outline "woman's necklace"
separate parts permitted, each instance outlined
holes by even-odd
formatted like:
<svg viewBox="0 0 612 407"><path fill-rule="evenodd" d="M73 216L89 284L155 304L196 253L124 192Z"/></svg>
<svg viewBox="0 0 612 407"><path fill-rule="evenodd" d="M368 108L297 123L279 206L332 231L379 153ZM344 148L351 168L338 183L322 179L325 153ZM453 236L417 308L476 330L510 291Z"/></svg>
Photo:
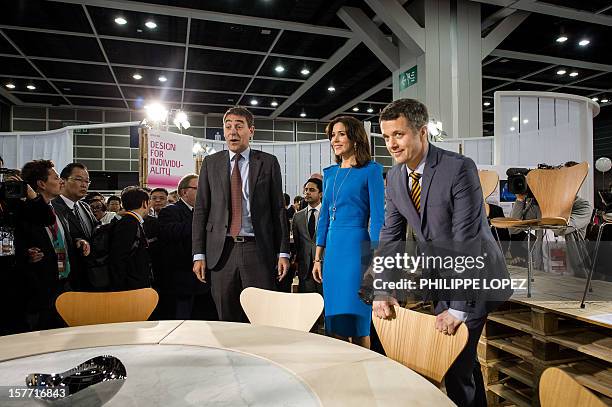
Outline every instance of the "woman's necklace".
<svg viewBox="0 0 612 407"><path fill-rule="evenodd" d="M336 191L336 185L337 177L341 167L339 167L335 175L333 187L332 192L332 210L331 221L334 221L336 216L336 204L338 195L344 183L351 171L353 167L351 166L344 177L338 189L338 191Z"/></svg>

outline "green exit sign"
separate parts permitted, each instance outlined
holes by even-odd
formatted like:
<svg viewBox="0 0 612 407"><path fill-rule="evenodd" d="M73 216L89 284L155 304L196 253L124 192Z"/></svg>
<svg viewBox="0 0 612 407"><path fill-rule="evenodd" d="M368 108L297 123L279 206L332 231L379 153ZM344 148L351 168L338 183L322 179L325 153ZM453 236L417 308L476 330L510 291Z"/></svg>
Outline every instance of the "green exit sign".
<svg viewBox="0 0 612 407"><path fill-rule="evenodd" d="M399 87L400 91L402 91L413 85L417 82L417 66L413 66L413 67L399 75Z"/></svg>

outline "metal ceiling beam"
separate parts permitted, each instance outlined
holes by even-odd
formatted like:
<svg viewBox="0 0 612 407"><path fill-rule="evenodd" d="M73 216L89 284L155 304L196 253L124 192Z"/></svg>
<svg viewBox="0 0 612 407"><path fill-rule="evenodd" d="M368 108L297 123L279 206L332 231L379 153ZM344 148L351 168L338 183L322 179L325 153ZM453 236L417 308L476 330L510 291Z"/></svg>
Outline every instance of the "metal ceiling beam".
<svg viewBox="0 0 612 407"><path fill-rule="evenodd" d="M261 61L252 77L250 79L244 90L238 100L237 104L239 105L253 82L257 76L267 60L269 55L284 32L284 30L280 30L273 41L268 50L268 51Z"/></svg>
<svg viewBox="0 0 612 407"><path fill-rule="evenodd" d="M70 31L55 30L7 25L0 24L0 29L5 29L17 31L40 33L49 34L74 36L94 39L97 37L93 34ZM163 45L184 48L185 43L154 40L141 38L103 35L99 35L99 39L127 42L131 42L158 45ZM227 52L237 52L245 54L260 55L266 55L265 51L259 51L243 49L212 46L193 44L189 44L189 48ZM325 62L326 58L319 58L300 55L294 55L278 53L270 53L270 56L292 59L305 60L319 62Z"/></svg>
<svg viewBox="0 0 612 407"><path fill-rule="evenodd" d="M101 52L107 64L111 74L116 84L118 90L122 97L127 108L129 108L128 102L126 100L118 80L112 67L109 59L106 53L102 43L99 37L90 15L87 9L86 5L82 5L82 8L88 21L93 32L95 36Z"/></svg>
<svg viewBox="0 0 612 407"><path fill-rule="evenodd" d="M184 108L183 107L185 88L187 69L188 55L190 38L191 26L191 18L189 17L187 21L187 25L185 45L185 53L184 57L183 76L182 81L181 100L180 109Z"/></svg>
<svg viewBox="0 0 612 407"><path fill-rule="evenodd" d="M500 21L517 11L518 10L507 8L502 8L489 16L482 21L481 28L482 33L496 24Z"/></svg>
<svg viewBox="0 0 612 407"><path fill-rule="evenodd" d="M559 85L552 88L546 91L554 91L564 87L570 86L592 79L602 76L607 74L607 72L601 72L576 80L572 81L565 85Z"/></svg>
<svg viewBox="0 0 612 407"><path fill-rule="evenodd" d="M411 53L418 54L425 52L425 29L421 27L402 5L399 4L397 0L365 0L368 5L375 11L377 16L386 24L397 37L408 49Z"/></svg>
<svg viewBox="0 0 612 407"><path fill-rule="evenodd" d="M513 1L503 0L470 0L476 2L496 5L509 8L559 17L567 19L580 21L607 26L612 26L612 16L603 15L576 9L572 8L564 7L538 1L526 0Z"/></svg>
<svg viewBox="0 0 612 407"><path fill-rule="evenodd" d="M490 31L486 37L482 38L481 45L481 59L485 58L509 35L532 13L522 11L517 11L507 17L497 25L494 29Z"/></svg>
<svg viewBox="0 0 612 407"><path fill-rule="evenodd" d="M107 66L106 62L93 61L45 57L35 57L33 56L28 59L55 62L103 66ZM174 72L183 72L183 68L178 68L156 67L148 65L120 64L122 63L111 63L111 66L116 67L131 68L135 69ZM207 71L187 69L187 73L191 73L222 76L250 78L253 75L213 71ZM264 79L302 83L307 80L302 79L262 76L257 76L257 79ZM22 55L10 54L0 54L0 57L23 59L26 58Z"/></svg>
<svg viewBox="0 0 612 407"><path fill-rule="evenodd" d="M324 116L322 120L326 121L330 120L338 114L344 111L348 108L360 102L383 89L392 83L392 77L389 77L368 90L364 92L350 101L344 104L330 113Z"/></svg>
<svg viewBox="0 0 612 407"><path fill-rule="evenodd" d="M350 29L354 31L356 35L388 69L392 72L399 69L399 48L393 44L367 16L361 9L346 6L339 9L337 15Z"/></svg>
<svg viewBox="0 0 612 407"><path fill-rule="evenodd" d="M286 100L271 114L271 118L275 119L283 112L295 102L305 93L347 56L359 45L361 41L355 38L352 38L347 40L341 48L340 48L322 65Z"/></svg>
<svg viewBox="0 0 612 407"><path fill-rule="evenodd" d="M588 69L601 71L612 72L612 65L601 64L564 58L555 57L535 54L520 52L497 49L492 51L490 55L514 59L539 62L551 64L569 66L571 67Z"/></svg>
<svg viewBox="0 0 612 407"><path fill-rule="evenodd" d="M50 0L58 2L91 6L153 14L196 19L223 23L244 25L294 31L312 34L349 38L353 38L353 33L349 30L324 26L313 25L296 22L224 13L181 7L161 5L125 0Z"/></svg>
<svg viewBox="0 0 612 407"><path fill-rule="evenodd" d="M23 103L20 99L13 95L9 92L2 88L0 88L0 96L1 96L5 98L11 102L16 105L22 105Z"/></svg>
<svg viewBox="0 0 612 407"><path fill-rule="evenodd" d="M11 45L21 56L22 58L26 60L37 73L57 92L59 96L63 97L69 105L71 103L62 93L45 75L32 61L11 39L4 31L0 29L0 33Z"/></svg>
<svg viewBox="0 0 612 407"><path fill-rule="evenodd" d="M507 83L490 88L483 91L483 93L492 91L497 89L501 87L515 82L522 83L533 84L547 86L557 86L559 85L547 82L517 79L508 78L504 77L492 76L487 76L483 76L483 79L492 79L496 80L507 81ZM587 87L571 85L564 85L563 87L572 89L587 90L597 92L601 92L601 90L596 88Z"/></svg>

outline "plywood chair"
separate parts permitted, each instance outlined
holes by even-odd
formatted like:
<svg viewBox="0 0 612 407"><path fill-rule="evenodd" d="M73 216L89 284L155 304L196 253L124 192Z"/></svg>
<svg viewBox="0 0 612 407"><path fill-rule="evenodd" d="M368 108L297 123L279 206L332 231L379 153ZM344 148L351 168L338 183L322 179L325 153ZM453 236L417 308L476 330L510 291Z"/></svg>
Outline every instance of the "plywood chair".
<svg viewBox="0 0 612 407"><path fill-rule="evenodd" d="M486 199L494 192L498 185L499 181L499 176L496 171L486 170L479 170L478 173L480 181L482 191L485 202L486 214L489 215L489 206L486 202Z"/></svg>
<svg viewBox="0 0 612 407"><path fill-rule="evenodd" d="M532 192L538 204L541 214L541 218L524 220L509 218L497 218L491 219L491 224L497 228L513 228L526 230L528 239L528 296L531 296L532 267L530 241L531 231L538 229L558 229L567 227L575 198L587 175L589 167L587 161L571 167L565 167L553 169L535 169L530 171L526 177L527 184Z"/></svg>
<svg viewBox="0 0 612 407"><path fill-rule="evenodd" d="M468 337L468 330L465 324L461 324L455 335L450 336L439 332L435 328L435 316L412 311L395 306L396 319L390 320L380 319L373 314L373 322L386 354L390 358L410 368L436 384L439 385L450 367L467 343Z"/></svg>
<svg viewBox="0 0 612 407"><path fill-rule="evenodd" d="M65 292L58 297L55 304L59 314L69 326L78 326L121 322L146 321L156 307L159 298L157 293L152 287L134 290L114 292Z"/></svg>
<svg viewBox="0 0 612 407"><path fill-rule="evenodd" d="M579 383L566 372L556 367L552 367L545 370L540 378L539 391L540 402L542 407L604 407L607 405L590 391Z"/></svg>
<svg viewBox="0 0 612 407"><path fill-rule="evenodd" d="M271 291L252 287L248 287L241 292L240 301L242 308L252 324L279 327L309 332L321 314L323 307L323 297L317 293L290 293Z"/></svg>

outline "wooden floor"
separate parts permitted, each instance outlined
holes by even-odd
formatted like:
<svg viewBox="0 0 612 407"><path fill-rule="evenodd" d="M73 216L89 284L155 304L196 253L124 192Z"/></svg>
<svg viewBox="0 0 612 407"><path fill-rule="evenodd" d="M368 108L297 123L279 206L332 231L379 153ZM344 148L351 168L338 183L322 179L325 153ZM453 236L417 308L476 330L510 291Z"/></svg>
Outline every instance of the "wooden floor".
<svg viewBox="0 0 612 407"><path fill-rule="evenodd" d="M512 301L569 316L589 323L605 327L612 328L612 282L593 280L592 284L593 292L589 292L587 296L586 307L581 310L580 303L586 283L585 279L568 276L556 275L535 270L532 285L532 296L528 299L526 290L515 292L511 299ZM527 278L527 268L508 266L511 278Z"/></svg>

